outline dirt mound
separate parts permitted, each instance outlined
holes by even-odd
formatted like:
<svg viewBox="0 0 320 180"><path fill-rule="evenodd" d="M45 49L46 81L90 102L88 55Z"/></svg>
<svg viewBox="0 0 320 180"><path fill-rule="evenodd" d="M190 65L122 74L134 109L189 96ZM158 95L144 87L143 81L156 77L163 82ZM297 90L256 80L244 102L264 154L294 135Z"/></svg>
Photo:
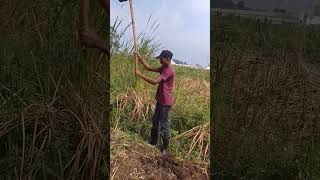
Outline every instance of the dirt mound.
<svg viewBox="0 0 320 180"><path fill-rule="evenodd" d="M183 180L195 179L204 180L209 179L207 173L207 169L205 164L179 160L175 159L172 155L165 159L162 158L159 150L150 145L136 139L120 131L112 131L111 140L111 180L135 179L170 180L182 179Z"/></svg>

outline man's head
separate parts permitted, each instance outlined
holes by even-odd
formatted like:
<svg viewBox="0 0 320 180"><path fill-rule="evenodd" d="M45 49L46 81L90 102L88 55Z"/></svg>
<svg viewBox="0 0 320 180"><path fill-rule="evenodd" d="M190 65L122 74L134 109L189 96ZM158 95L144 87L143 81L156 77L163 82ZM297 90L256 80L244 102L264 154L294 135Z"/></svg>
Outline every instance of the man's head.
<svg viewBox="0 0 320 180"><path fill-rule="evenodd" d="M160 54L160 55L155 58L159 59L161 64L165 66L167 66L171 64L171 60L173 56L173 53L171 51L167 50L163 50Z"/></svg>

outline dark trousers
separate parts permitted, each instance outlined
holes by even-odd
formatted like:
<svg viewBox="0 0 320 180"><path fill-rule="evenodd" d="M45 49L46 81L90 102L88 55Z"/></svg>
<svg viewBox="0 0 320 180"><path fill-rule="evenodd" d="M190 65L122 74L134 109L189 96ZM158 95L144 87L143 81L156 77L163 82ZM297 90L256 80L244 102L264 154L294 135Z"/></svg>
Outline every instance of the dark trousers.
<svg viewBox="0 0 320 180"><path fill-rule="evenodd" d="M171 106L164 106L157 102L154 114L152 118L152 122L151 137L150 144L155 145L157 144L158 137L159 131L159 125L160 123L161 131L161 135L163 142L162 150L167 149L168 147L170 135L169 133L169 129L168 114L171 109Z"/></svg>

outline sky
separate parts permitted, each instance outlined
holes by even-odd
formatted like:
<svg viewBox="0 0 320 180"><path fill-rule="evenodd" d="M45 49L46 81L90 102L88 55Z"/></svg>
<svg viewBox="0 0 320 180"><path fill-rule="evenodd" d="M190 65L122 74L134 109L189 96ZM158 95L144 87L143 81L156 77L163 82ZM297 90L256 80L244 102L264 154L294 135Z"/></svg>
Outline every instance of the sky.
<svg viewBox="0 0 320 180"><path fill-rule="evenodd" d="M152 23L156 20L160 24L157 30L149 36L155 35L157 41L161 43L163 49L167 49L173 52L173 58L181 60L191 64L195 64L208 65L210 60L210 0L163 0L159 1L149 0L133 0L133 5L136 27L136 35L143 31L151 14L151 21L148 28L151 28ZM122 29L131 22L129 1L120 3L119 0L111 0L110 10L111 12L111 26L115 22L116 18L123 19L123 24L118 28ZM126 32L123 38L132 39L132 28L130 27ZM159 54L161 49L156 53Z"/></svg>

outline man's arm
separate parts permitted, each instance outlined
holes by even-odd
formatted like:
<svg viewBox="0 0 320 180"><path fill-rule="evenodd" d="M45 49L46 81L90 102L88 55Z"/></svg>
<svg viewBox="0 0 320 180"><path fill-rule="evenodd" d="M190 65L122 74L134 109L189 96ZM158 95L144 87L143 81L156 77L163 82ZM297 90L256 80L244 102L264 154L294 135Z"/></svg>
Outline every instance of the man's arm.
<svg viewBox="0 0 320 180"><path fill-rule="evenodd" d="M101 51L105 53L109 53L110 47L110 45L106 42L108 41L103 41L94 31L90 31L89 28L89 22L88 18L89 10L89 0L80 0L80 38L81 44L85 45L88 48L97 48L101 50ZM109 1L107 0L100 0L102 4L102 5L108 14L109 8Z"/></svg>
<svg viewBox="0 0 320 180"><path fill-rule="evenodd" d="M110 9L110 4L109 0L100 0L102 4L102 5L106 12L109 17L110 13L110 11L109 13Z"/></svg>
<svg viewBox="0 0 320 180"><path fill-rule="evenodd" d="M146 69L149 71L156 72L160 72L161 71L161 67L156 68L152 67L145 61L144 57L139 54L138 52L133 52L136 54L137 54L139 60L143 65L145 68Z"/></svg>
<svg viewBox="0 0 320 180"><path fill-rule="evenodd" d="M146 76L142 74L140 74L139 77L140 77L146 81L147 82L153 85L155 85L161 82L161 79L159 79L155 80Z"/></svg>
<svg viewBox="0 0 320 180"><path fill-rule="evenodd" d="M107 42L102 40L95 32L91 31L80 31L80 40L82 44L89 48L97 48L101 50L101 51L106 53L108 52L110 48L108 43Z"/></svg>
<svg viewBox="0 0 320 180"><path fill-rule="evenodd" d="M156 80L153 79L146 76L142 74L137 70L135 73L136 73L136 76L140 77L146 81L147 82L153 85L155 85L161 82L162 80L163 79L159 78Z"/></svg>

